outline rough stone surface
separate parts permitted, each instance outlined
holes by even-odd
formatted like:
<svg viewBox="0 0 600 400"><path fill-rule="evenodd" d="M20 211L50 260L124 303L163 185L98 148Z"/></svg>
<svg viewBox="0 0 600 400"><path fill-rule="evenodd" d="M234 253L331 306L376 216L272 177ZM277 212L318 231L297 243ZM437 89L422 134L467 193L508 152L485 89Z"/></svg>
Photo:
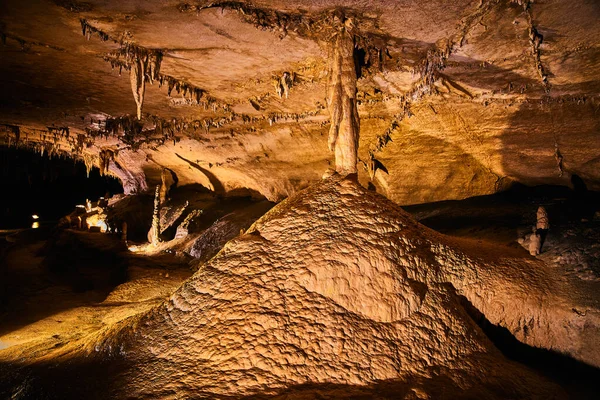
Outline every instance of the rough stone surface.
<svg viewBox="0 0 600 400"><path fill-rule="evenodd" d="M211 226L206 229L191 243L186 252L201 262L207 261L219 252L228 241L242 234L254 221L260 217L274 205L270 202L264 201L230 213L216 220Z"/></svg>
<svg viewBox="0 0 600 400"><path fill-rule="evenodd" d="M127 321L101 335L89 351L120 358L132 366L116 378L118 393L138 397L201 396L271 394L300 385L338 384L347 389L384 380L397 386L395 397L437 398L456 389L456 397L503 398L562 398L563 392L529 370L504 358L464 310L465 298L492 323L505 327L523 343L548 349L556 349L595 366L600 365L598 350L598 310L588 307L585 316L572 310L584 306L573 291L541 263L503 255L495 249L440 235L420 225L398 207L349 180L334 176L273 208L241 236L229 242L219 254L197 272L169 300L142 317Z"/></svg>
<svg viewBox="0 0 600 400"><path fill-rule="evenodd" d="M43 153L64 152L100 167L100 152L110 150L114 156L108 166L109 173L122 179L126 193L145 191L159 183L163 167L175 171L180 184L199 183L220 193L246 188L278 201L314 183L335 162L326 145L330 122L326 107L327 65L331 16L339 7L354 18L359 71L357 105L360 119L359 178L364 185L371 180L379 192L402 205L468 197L497 192L512 182L569 185L571 174L579 175L591 190L600 188L598 145L600 90L600 11L595 0L513 1L509 0L411 1L240 1L204 8L212 2L143 1L90 1L82 2L5 0L0 6L0 35L7 43L0 47L0 125L0 142L28 146ZM137 121L138 106L132 95L126 56L118 59L125 64L121 76L115 58L126 51L162 51L161 73L202 92L199 103L194 91L178 92L169 82L146 84L141 121ZM116 133L105 133L105 120L122 118L142 124L142 131L118 129ZM281 97L276 88L285 74L296 78ZM81 20L104 34L89 31L83 36ZM371 154L383 168L370 169ZM56 134L56 127L68 127L70 134Z"/></svg>

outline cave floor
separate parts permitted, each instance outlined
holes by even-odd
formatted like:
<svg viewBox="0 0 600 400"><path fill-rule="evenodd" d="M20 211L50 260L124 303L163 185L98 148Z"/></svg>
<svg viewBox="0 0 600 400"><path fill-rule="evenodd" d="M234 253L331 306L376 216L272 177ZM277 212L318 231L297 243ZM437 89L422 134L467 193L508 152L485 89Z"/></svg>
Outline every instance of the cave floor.
<svg viewBox="0 0 600 400"><path fill-rule="evenodd" d="M4 349L0 358L2 362L20 361L25 362L53 357L55 351L61 353L78 340L126 318L146 311L161 302L192 274L186 260L167 254L150 257L129 252L115 236L67 230L62 232L57 240L32 240L21 233L21 239L6 251L2 273L4 279L0 317L0 349ZM66 248L66 254L60 254Z"/></svg>
<svg viewBox="0 0 600 400"><path fill-rule="evenodd" d="M148 255L130 252L116 236L67 230L45 241L38 232L25 230L17 234L18 241L2 248L2 282L0 296L0 364L23 366L60 359L102 329L108 329L124 319L143 313L165 300L193 273L188 260L167 253ZM498 259L505 256L533 259L526 250L527 235L535 221L537 205L544 205L549 212L551 227L542 252L537 258L554 268L558 276L576 287L581 308L577 313L586 313L585 307L600 309L600 219L594 207L582 207L561 190L538 191L533 192L501 194L470 199L405 207L420 223L455 238L456 246L466 248L472 254L485 258ZM587 379L584 375L562 383L572 394Z"/></svg>
<svg viewBox="0 0 600 400"><path fill-rule="evenodd" d="M573 293L582 309L573 311L585 314L585 306L596 309L600 307L600 227L600 197L598 193L592 192L577 194L567 188L554 186L520 187L494 195L476 197L458 201L448 201L403 207L421 223L439 232L457 238L456 243L472 254L498 259L507 256L541 260L556 271L558 277L576 289ZM550 227L540 255L534 257L528 253L529 235L536 222L536 211L538 206L543 206L547 209L550 220Z"/></svg>

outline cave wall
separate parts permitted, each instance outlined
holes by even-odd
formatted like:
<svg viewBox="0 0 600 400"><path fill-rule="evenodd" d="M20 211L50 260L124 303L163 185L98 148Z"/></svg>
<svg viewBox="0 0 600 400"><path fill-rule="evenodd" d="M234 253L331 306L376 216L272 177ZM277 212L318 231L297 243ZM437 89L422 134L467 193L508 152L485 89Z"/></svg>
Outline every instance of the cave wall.
<svg viewBox="0 0 600 400"><path fill-rule="evenodd" d="M105 161L107 173L121 179L126 193L144 192L159 182L162 168L173 170L181 184L199 183L221 194L242 190L279 201L317 180L335 162L326 145L330 122L326 102L328 44L332 28L340 18L352 18L356 25L355 44L360 132L358 172L360 181L402 205L490 194L504 189L512 183L569 185L572 173L580 176L590 189L600 189L599 138L600 6L592 0L562 1L497 0L445 2L376 1L242 2L63 2L7 0L0 7L1 58L0 65L0 139L4 144L65 154L99 167ZM129 77L131 66L140 59L147 61L148 74L140 120Z"/></svg>

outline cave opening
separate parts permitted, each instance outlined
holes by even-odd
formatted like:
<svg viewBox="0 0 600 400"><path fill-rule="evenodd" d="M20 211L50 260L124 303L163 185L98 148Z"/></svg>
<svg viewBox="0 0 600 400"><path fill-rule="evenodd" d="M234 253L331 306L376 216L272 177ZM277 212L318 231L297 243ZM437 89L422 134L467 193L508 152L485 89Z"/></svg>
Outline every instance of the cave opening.
<svg viewBox="0 0 600 400"><path fill-rule="evenodd" d="M78 204L85 205L86 199L94 201L101 197L123 193L123 189L119 180L108 175L101 176L98 168L92 168L88 175L84 163L69 157L44 155L25 149L4 146L0 148L0 162L1 178L5 189L0 197L0 229L19 229L31 227L35 221L38 225L55 224L60 218L69 213ZM33 219L34 214L37 218Z"/></svg>

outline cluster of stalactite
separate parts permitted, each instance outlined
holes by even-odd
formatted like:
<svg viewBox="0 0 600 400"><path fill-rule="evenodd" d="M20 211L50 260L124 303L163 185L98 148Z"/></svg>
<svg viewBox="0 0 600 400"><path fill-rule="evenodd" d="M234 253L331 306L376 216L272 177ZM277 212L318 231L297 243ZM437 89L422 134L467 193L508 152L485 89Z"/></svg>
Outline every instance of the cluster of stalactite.
<svg viewBox="0 0 600 400"><path fill-rule="evenodd" d="M67 151L61 148L61 139L66 140L71 146L71 153L76 153L81 151L84 145L78 145L78 140L79 136L75 137L70 135L70 129L67 127L47 127L47 130L42 130L30 128L22 129L18 125L0 124L0 131L6 134L4 139L8 146L13 146L25 148L41 155L47 154L51 156ZM30 137L31 133L35 136Z"/></svg>
<svg viewBox="0 0 600 400"><path fill-rule="evenodd" d="M109 173L110 162L115 160L115 153L113 150L109 149L102 149L99 153L99 165L100 175L102 176Z"/></svg>
<svg viewBox="0 0 600 400"><path fill-rule="evenodd" d="M433 49L428 51L426 57L413 69L412 73L420 75L418 79L411 87L408 91L398 97L400 110L385 131L376 137L375 142L370 148L370 152L374 153L382 150L391 140L392 133L398 128L401 121L412 116L411 107L411 103L419 100L428 95L439 93L435 87L435 83L440 77L440 73L446 66L446 62L452 51L452 46L449 42L443 49Z"/></svg>
<svg viewBox="0 0 600 400"><path fill-rule="evenodd" d="M18 144L13 145L18 148L25 149L32 152L37 153L41 156L47 155L50 158L57 157L63 157L69 153L64 150L61 150L59 145L52 143L43 141L41 142L30 142L21 142Z"/></svg>
<svg viewBox="0 0 600 400"><path fill-rule="evenodd" d="M389 38L384 35L373 33L377 25L375 20L364 15L358 15L354 11L346 9L327 10L316 15L310 15L304 12L284 12L272 9L258 7L245 2L235 1L222 1L200 4L182 3L177 8L182 12L199 12L205 9L213 8L228 9L238 12L244 22L254 25L258 29L271 31L279 34L281 38L286 36L290 32L302 37L327 41L334 33L340 21L340 15L344 14L344 18L351 18L356 21L360 19L360 26L355 27L355 46L364 52L364 56L360 68L369 71L384 71L386 59L391 59L392 57L385 43ZM280 80L285 77L277 77L275 85L277 94L281 97L285 94L285 84ZM362 35L358 28L365 31Z"/></svg>
<svg viewBox="0 0 600 400"><path fill-rule="evenodd" d="M160 73L160 67L162 60L162 52L157 50L150 50L128 43L126 43L117 54L124 55L131 68L129 69L131 86L133 95L137 108L137 119L142 120L142 110L145 94L146 86L146 82L153 83L155 79L159 79Z"/></svg>
<svg viewBox="0 0 600 400"><path fill-rule="evenodd" d="M194 85L179 79L166 75L160 75L158 79L159 87L166 85L167 87L167 93L170 97L173 90L178 94L189 100L186 104L193 104L203 106L205 110L211 109L215 112L218 108L227 111L231 110L229 105L214 98L208 95L206 91Z"/></svg>
<svg viewBox="0 0 600 400"><path fill-rule="evenodd" d="M173 118L168 120L154 116L151 118L155 125L154 133L166 140L170 140L174 139L176 134L185 132L203 130L207 135L212 128L218 129L235 122L240 122L244 124L258 124L267 122L271 125L280 122L296 122L320 114L325 108L323 104L318 104L316 109L297 113L289 113L281 112L258 116L253 116L233 112L229 112L226 116L191 120L185 120Z"/></svg>
<svg viewBox="0 0 600 400"><path fill-rule="evenodd" d="M359 66L361 70L365 70L369 72L382 71L387 67L386 60L393 59L385 43L390 39L385 35L374 33L377 28L377 24L375 20L365 15L360 15L351 10L345 9L328 10L316 15L310 15L304 12L284 12L272 9L258 7L245 2L235 1L224 1L200 4L182 3L177 8L182 12L199 12L205 9L213 8L228 9L238 12L244 21L253 25L258 29L271 31L277 33L283 38L290 32L302 37L313 39L320 39L327 42L334 32L339 24L341 13L346 18L351 18L356 21L360 20L355 29L355 46L362 51L364 56ZM285 90L279 78L275 84L277 94L281 97L285 94ZM359 27L363 32L359 32Z"/></svg>
<svg viewBox="0 0 600 400"><path fill-rule="evenodd" d="M91 154L87 154L85 153L80 157L82 157L86 170L87 177L89 178L89 175L92 169L95 165L95 156Z"/></svg>
<svg viewBox="0 0 600 400"><path fill-rule="evenodd" d="M261 120L265 118L271 126L276 123L281 121L286 122L294 121L295 122L299 122L300 120L315 116L321 113L321 111L325 109L325 106L319 104L315 110L306 111L299 113L270 113L265 117L261 117L257 119Z"/></svg>
<svg viewBox="0 0 600 400"><path fill-rule="evenodd" d="M122 60L133 69L135 67L135 63L142 63L143 69L142 73L140 73L140 77L143 77L144 81L152 83L156 80L158 80L160 75L160 69L163 57L163 51L159 49L149 49L130 42L123 42L118 50L110 54L115 57L114 60L118 61Z"/></svg>
<svg viewBox="0 0 600 400"><path fill-rule="evenodd" d="M5 132L13 135L14 137L14 143L17 144L19 143L21 134L20 131L20 127L16 125L5 124L1 124L0 129ZM9 134L8 136L8 142L9 146L11 145L13 138Z"/></svg>
<svg viewBox="0 0 600 400"><path fill-rule="evenodd" d="M494 6L499 4L500 0L482 0L476 10L464 18L462 24L455 35L444 43L443 46L432 49L428 51L426 56L412 71L413 74L418 74L419 78L411 87L408 91L399 97L399 113L395 116L386 130L381 134L377 136L369 151L373 154L382 150L391 140L392 133L400 126L400 122L406 118L412 116L411 107L411 103L418 101L428 95L436 95L438 91L435 86L435 82L441 78L441 71L446 68L447 61L449 57L455 49L462 46L465 38L468 34L483 18L488 13L492 10Z"/></svg>
<svg viewBox="0 0 600 400"><path fill-rule="evenodd" d="M85 36L87 40L90 40L93 35L96 35L100 40L105 41L113 40L116 44L118 41L111 39L110 35L103 31L89 24L87 20L82 18L80 21L83 36Z"/></svg>
<svg viewBox="0 0 600 400"><path fill-rule="evenodd" d="M7 39L12 39L18 43L22 51L30 51L31 47L36 46L48 48L59 51L65 51L65 49L57 46L46 43L36 41L32 41L24 39L20 37L7 33L3 31L0 31L0 41L3 45L7 45Z"/></svg>
<svg viewBox="0 0 600 400"><path fill-rule="evenodd" d="M55 4L68 10L69 11L78 13L79 12L86 12L90 11L94 8L90 3L86 2L82 2L71 0L52 0Z"/></svg>
<svg viewBox="0 0 600 400"><path fill-rule="evenodd" d="M98 36L102 41L112 41L119 44L120 48L116 51L103 58L110 63L113 69L118 66L120 75L124 67L129 70L131 86L133 95L137 108L137 117L139 121L142 117L142 111L145 94L145 86L146 82L152 83L159 78L163 52L155 49L148 49L125 40L124 37L119 40L114 39L107 33L93 26L86 19L80 19L83 34L88 40L94 35Z"/></svg>
<svg viewBox="0 0 600 400"><path fill-rule="evenodd" d="M405 95L405 97L411 97L416 100L426 94L432 93L436 93L434 86L433 86L435 82L439 77L440 72L446 67L446 61L450 55L452 49L449 44L442 49L433 49L428 51L426 56L419 65L412 70L413 75L418 74L419 78Z"/></svg>
<svg viewBox="0 0 600 400"><path fill-rule="evenodd" d="M145 86L148 81L151 85L157 80L160 88L166 84L168 97L174 91L189 100L187 104L194 104L215 111L219 108L229 111L231 106L208 95L205 90L182 80L160 73L161 64L165 51L158 49L149 49L135 44L124 39L116 40L106 33L89 24L85 19L81 19L82 30L84 35L89 39L92 34L97 34L100 39L104 41L111 40L116 43L120 44L120 48L116 51L104 56L104 60L110 63L113 69L118 68L120 76L124 69L130 72L130 79L133 96L136 103L138 120L142 119L142 111L145 94Z"/></svg>
<svg viewBox="0 0 600 400"><path fill-rule="evenodd" d="M371 33L367 35L365 34L355 36L355 47L363 53L356 53L361 55L357 62L359 77L368 73L380 72L392 70L399 66L401 60L396 60L393 63L389 61L393 59L389 49L386 45L387 37Z"/></svg>
<svg viewBox="0 0 600 400"><path fill-rule="evenodd" d="M528 97L524 98L502 99L486 98L482 101L484 105L495 104L511 105L518 104L525 104L538 106L540 110L544 110L548 106L559 104L580 105L592 104L595 108L595 112L600 112L600 96L569 95L555 96L544 95L544 96L537 98L532 98Z"/></svg>
<svg viewBox="0 0 600 400"><path fill-rule="evenodd" d="M232 10L238 12L243 21L253 25L258 29L274 32L281 38L285 37L291 32L299 36L314 39L322 39L327 41L339 26L340 16L360 21L360 29L374 29L377 25L377 20L364 15L360 15L349 9L341 9L327 10L317 14L310 14L304 11L292 12L285 12L273 9L255 6L247 2L235 1L215 1L217 2L191 3L183 3L177 6L180 12L192 12L199 13L203 10L212 8ZM363 43L357 40L357 44Z"/></svg>
<svg viewBox="0 0 600 400"><path fill-rule="evenodd" d="M68 139L70 135L70 131L69 127L47 127L48 132L54 136L55 138L57 137L61 138L64 137Z"/></svg>
<svg viewBox="0 0 600 400"><path fill-rule="evenodd" d="M132 81L132 89L137 103L143 95L142 87L148 82L152 84L155 80L159 84L159 88L163 86L167 86L167 95L171 96L173 91L186 99L185 105L198 105L204 107L205 110L211 109L215 112L217 109L230 110L230 105L220 101L208 95L205 90L198 87L183 80L175 78L171 76L160 73L160 63L162 60L162 52L153 50L149 52L137 51L142 54L137 58L127 58L126 61L112 55L105 56L104 60L110 63L113 69L118 68L120 76L124 69L130 72L130 76ZM142 76L144 76L144 82L140 81ZM142 48L135 46L138 50Z"/></svg>
<svg viewBox="0 0 600 400"><path fill-rule="evenodd" d="M273 31L279 33L280 37L284 37L291 31L303 36L311 36L322 29L323 19L317 18L312 18L306 14L302 13L288 13L275 10L257 7L247 3L235 1L223 1L221 2L213 2L208 4L196 4L184 3L179 5L178 8L181 12L194 12L198 13L205 9L213 8L230 9L238 12L244 21L251 24L260 29Z"/></svg>
<svg viewBox="0 0 600 400"><path fill-rule="evenodd" d="M525 102L537 102L542 105L557 104L569 104L584 105L589 102L590 102L596 106L596 113L600 105L600 96L571 95L565 95L561 96L553 96L555 97L545 96L538 100L532 99L526 99Z"/></svg>
<svg viewBox="0 0 600 400"><path fill-rule="evenodd" d="M280 99L284 96L287 98L289 97L289 92L291 88L294 84L296 79L296 75L293 71L292 73L286 71L279 77L275 77L274 82L275 90Z"/></svg>
<svg viewBox="0 0 600 400"><path fill-rule="evenodd" d="M99 133L102 135L119 137L125 135L134 136L141 133L143 126L135 117L130 115L123 116L114 118L107 118L104 122L104 129Z"/></svg>
<svg viewBox="0 0 600 400"><path fill-rule="evenodd" d="M85 147L90 148L94 143L93 137L89 137L85 134L78 133L72 144L72 152L75 153L82 153L84 148Z"/></svg>
<svg viewBox="0 0 600 400"><path fill-rule="evenodd" d="M131 70L131 65L128 63L113 56L107 55L103 56L104 61L105 61L110 63L113 70L117 67L119 71L119 75L120 77L124 68L127 72Z"/></svg>

